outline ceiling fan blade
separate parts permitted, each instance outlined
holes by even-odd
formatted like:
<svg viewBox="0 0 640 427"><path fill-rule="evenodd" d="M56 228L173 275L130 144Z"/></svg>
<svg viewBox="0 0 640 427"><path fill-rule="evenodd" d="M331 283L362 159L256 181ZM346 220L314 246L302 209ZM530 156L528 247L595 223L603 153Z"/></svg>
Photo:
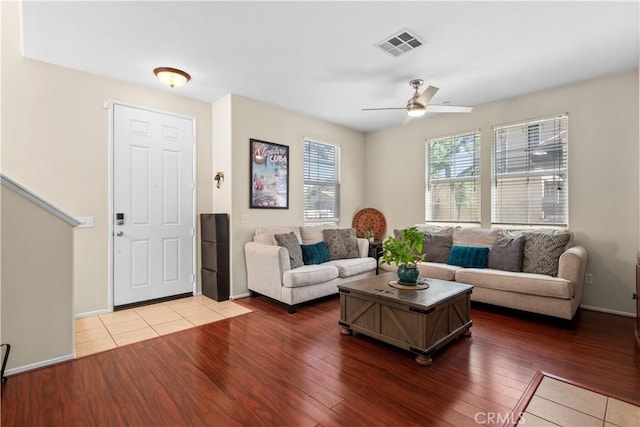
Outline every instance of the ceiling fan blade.
<svg viewBox="0 0 640 427"><path fill-rule="evenodd" d="M435 105L431 104L426 106L426 112L435 112L442 113L446 112L463 113L471 112L473 109L473 107L463 106L441 105Z"/></svg>
<svg viewBox="0 0 640 427"><path fill-rule="evenodd" d="M437 92L439 88L432 86L428 86L417 99L418 103L419 103L423 105L427 105L428 103L433 97Z"/></svg>
<svg viewBox="0 0 640 427"><path fill-rule="evenodd" d="M384 107L382 108L363 108L362 111L367 111L384 110L406 110L406 107Z"/></svg>
<svg viewBox="0 0 640 427"><path fill-rule="evenodd" d="M407 115L401 124L401 126L403 126L410 122L413 118L411 116Z"/></svg>

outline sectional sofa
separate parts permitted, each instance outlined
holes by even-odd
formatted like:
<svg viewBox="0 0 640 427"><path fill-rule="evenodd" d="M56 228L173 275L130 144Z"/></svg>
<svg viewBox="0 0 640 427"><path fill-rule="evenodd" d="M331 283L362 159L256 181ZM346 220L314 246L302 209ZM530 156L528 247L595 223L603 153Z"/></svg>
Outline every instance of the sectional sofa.
<svg viewBox="0 0 640 427"><path fill-rule="evenodd" d="M288 227L258 227L252 241L246 243L244 247L249 292L253 296L260 294L286 304L290 313L294 313L299 304L318 298L338 293L337 285L377 274L376 273L376 259L368 257L369 243L367 239L357 238L354 229L341 229L318 226L292 226Z"/></svg>
<svg viewBox="0 0 640 427"><path fill-rule="evenodd" d="M582 299L587 256L586 248L574 244L572 232L566 230L544 229L533 230L489 229L416 225L426 236L425 246L426 260L418 265L422 276L474 285L472 301L485 303L572 320ZM455 256L456 261L452 262L452 251L458 252L460 248L467 253L473 253L466 262ZM380 270L395 271L395 265L386 265L380 261ZM473 263L479 259L481 264Z"/></svg>

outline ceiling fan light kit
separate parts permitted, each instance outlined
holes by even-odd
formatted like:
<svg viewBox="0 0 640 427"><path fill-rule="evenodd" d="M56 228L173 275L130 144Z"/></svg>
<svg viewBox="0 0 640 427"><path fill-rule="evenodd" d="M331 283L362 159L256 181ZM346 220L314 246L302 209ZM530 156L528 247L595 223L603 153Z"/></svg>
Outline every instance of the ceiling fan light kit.
<svg viewBox="0 0 640 427"><path fill-rule="evenodd" d="M426 112L426 110L424 106L419 105L415 105L409 106L408 104L407 109L407 115L414 118L423 116Z"/></svg>
<svg viewBox="0 0 640 427"><path fill-rule="evenodd" d="M414 89L414 93L408 101L406 107L372 108L363 108L362 111L381 110L396 110L401 109L406 111L408 118L417 118L425 115L426 112L468 112L472 111L473 107L468 107L448 105L428 105L429 102L437 92L439 88L433 86L429 86L420 94L419 89L424 83L422 79L413 79L408 84Z"/></svg>
<svg viewBox="0 0 640 427"><path fill-rule="evenodd" d="M153 70L154 73L159 80L171 88L180 87L184 86L191 78L189 74L181 70L176 68L166 67L158 67Z"/></svg>

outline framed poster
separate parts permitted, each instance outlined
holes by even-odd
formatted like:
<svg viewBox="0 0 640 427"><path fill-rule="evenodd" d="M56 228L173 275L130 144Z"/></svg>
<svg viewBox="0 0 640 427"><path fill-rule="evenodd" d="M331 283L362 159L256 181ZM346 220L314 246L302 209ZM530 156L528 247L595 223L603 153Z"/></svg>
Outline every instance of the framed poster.
<svg viewBox="0 0 640 427"><path fill-rule="evenodd" d="M255 139L250 139L250 208L288 209L289 201L289 188L288 169L289 147L287 146Z"/></svg>

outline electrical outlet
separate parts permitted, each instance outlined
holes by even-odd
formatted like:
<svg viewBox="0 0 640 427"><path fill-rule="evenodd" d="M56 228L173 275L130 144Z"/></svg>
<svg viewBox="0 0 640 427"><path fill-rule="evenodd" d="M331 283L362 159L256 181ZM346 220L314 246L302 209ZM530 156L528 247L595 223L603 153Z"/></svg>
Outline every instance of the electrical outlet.
<svg viewBox="0 0 640 427"><path fill-rule="evenodd" d="M249 223L249 216L248 214L244 214L240 216L240 221L242 224L246 224Z"/></svg>
<svg viewBox="0 0 640 427"><path fill-rule="evenodd" d="M585 284L593 284L593 275L591 273L587 273L586 275L585 273Z"/></svg>

